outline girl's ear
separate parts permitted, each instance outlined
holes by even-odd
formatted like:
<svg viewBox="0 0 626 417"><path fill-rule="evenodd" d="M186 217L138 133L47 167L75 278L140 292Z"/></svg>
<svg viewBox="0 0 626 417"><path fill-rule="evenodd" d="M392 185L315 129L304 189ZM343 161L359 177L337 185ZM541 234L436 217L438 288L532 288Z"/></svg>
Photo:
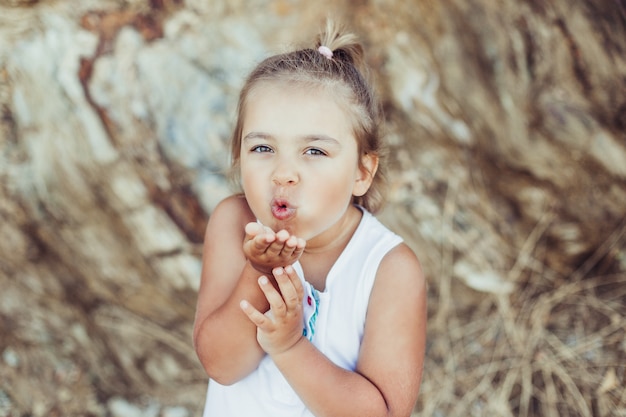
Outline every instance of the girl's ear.
<svg viewBox="0 0 626 417"><path fill-rule="evenodd" d="M357 197L363 196L370 188L378 167L379 159L377 155L373 154L364 154L361 158L361 162L359 166L352 194Z"/></svg>

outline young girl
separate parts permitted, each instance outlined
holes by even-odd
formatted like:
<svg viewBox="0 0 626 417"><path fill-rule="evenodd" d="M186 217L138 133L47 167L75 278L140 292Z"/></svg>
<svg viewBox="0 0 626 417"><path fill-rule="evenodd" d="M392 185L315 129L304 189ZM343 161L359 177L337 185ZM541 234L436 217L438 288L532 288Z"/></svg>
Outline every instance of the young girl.
<svg viewBox="0 0 626 417"><path fill-rule="evenodd" d="M313 47L271 57L260 63L250 75L240 94L238 116L232 142L232 161L244 194L229 197L219 204L210 217L205 236L202 277L194 329L194 344L199 358L210 377L204 417L285 416L410 416L417 398L423 366L426 320L425 280L416 256L401 239L372 217L382 202L382 151L379 107L361 69L363 50L352 34L342 34L331 21Z"/></svg>

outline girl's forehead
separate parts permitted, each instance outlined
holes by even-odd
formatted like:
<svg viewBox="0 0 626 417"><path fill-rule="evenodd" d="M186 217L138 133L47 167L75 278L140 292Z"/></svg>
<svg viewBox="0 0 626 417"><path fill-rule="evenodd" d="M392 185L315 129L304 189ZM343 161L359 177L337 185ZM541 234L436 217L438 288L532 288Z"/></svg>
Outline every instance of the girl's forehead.
<svg viewBox="0 0 626 417"><path fill-rule="evenodd" d="M338 138L354 138L354 127L349 113L337 101L330 90L323 88L307 88L307 86L287 85L268 83L257 87L247 101L242 123L242 138L254 132L257 136L286 137L299 137L321 135Z"/></svg>
<svg viewBox="0 0 626 417"><path fill-rule="evenodd" d="M310 109L319 106L341 112L345 113L346 109L342 100L328 88L324 86L298 83L270 82L263 82L257 84L250 92L246 102L246 114L259 105L264 106L271 105L272 107L280 105L295 106L287 109L291 111L296 111L301 108L304 109Z"/></svg>
<svg viewBox="0 0 626 417"><path fill-rule="evenodd" d="M317 80L303 79L290 79L286 80L276 79L258 81L249 89L244 106L244 116L251 105L260 99L266 101L276 99L291 100L295 106L300 102L323 102L333 107L345 117L352 121L353 126L358 123L358 116L360 112L358 108L351 96L349 89L339 81L333 80L326 82Z"/></svg>

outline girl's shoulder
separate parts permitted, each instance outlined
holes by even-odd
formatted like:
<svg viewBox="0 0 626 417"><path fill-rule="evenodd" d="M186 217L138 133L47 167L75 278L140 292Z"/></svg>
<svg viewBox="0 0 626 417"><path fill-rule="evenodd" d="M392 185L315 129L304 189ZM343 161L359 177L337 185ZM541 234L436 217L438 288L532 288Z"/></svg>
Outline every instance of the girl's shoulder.
<svg viewBox="0 0 626 417"><path fill-rule="evenodd" d="M237 194L225 198L216 206L210 215L209 220L209 227L212 223L224 227L233 228L236 230L244 230L245 225L256 220L243 194Z"/></svg>
<svg viewBox="0 0 626 417"><path fill-rule="evenodd" d="M419 261L414 251L404 242L401 242L389 251L383 259L381 263L390 264L400 264L418 271L421 273L421 266Z"/></svg>
<svg viewBox="0 0 626 417"><path fill-rule="evenodd" d="M244 195L242 194L236 194L225 198L221 201L220 201L211 214L213 216L235 218L241 218L250 221L256 220L250 208Z"/></svg>
<svg viewBox="0 0 626 417"><path fill-rule="evenodd" d="M418 291L425 285L425 279L423 270L420 261L415 253L405 242L401 242L389 251L382 259L377 272L377 278L376 282L381 286L389 286L396 289L398 285L404 288L411 288ZM382 276L393 276L394 280L384 279L378 279Z"/></svg>

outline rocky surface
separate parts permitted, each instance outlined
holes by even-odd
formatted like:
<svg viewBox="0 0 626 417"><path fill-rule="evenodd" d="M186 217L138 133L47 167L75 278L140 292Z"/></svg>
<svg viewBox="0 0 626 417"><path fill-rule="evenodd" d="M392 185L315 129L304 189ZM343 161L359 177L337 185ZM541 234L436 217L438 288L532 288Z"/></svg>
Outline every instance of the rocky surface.
<svg viewBox="0 0 626 417"><path fill-rule="evenodd" d="M415 415L623 415L626 353L626 18L624 2L602 1L502 2L446 0L438 2L364 2L117 0L75 2L67 0L3 0L0 9L0 416L198 416L207 382L190 343L204 227L215 203L231 192L224 175L228 167L228 141L239 87L246 72L263 57L309 40L328 13L340 15L362 36L385 105L391 149L391 194L382 220L405 237L423 261L430 283L429 344L423 388Z"/></svg>

